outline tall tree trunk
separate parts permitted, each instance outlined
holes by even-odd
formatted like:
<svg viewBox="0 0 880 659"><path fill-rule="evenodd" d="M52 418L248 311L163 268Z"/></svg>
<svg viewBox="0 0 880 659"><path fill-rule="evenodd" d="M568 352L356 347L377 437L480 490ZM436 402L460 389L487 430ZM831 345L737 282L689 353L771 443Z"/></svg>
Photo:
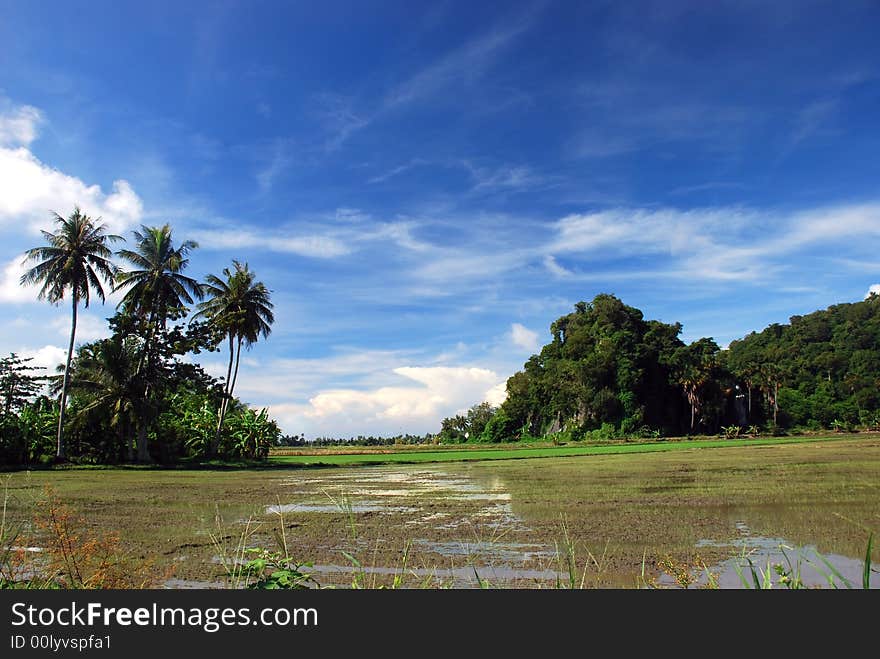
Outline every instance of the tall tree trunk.
<svg viewBox="0 0 880 659"><path fill-rule="evenodd" d="M220 408L218 412L218 422L213 443L209 448L209 457L213 456L217 451L219 447L222 426L228 399L231 394L231 377L233 365L234 350L233 341L233 334L229 333L229 360L226 378L224 388L224 395L221 401Z"/></svg>
<svg viewBox="0 0 880 659"><path fill-rule="evenodd" d="M237 380L237 376L239 369L240 356L241 352L242 344L242 338L238 336L235 365L232 382L229 391L229 397L231 398Z"/></svg>
<svg viewBox="0 0 880 659"><path fill-rule="evenodd" d="M137 462L148 463L152 461L147 444L148 439L147 434L150 417L150 408L149 404L150 384L144 378L143 401L143 412L139 416L137 439ZM141 376L145 367L149 365L149 351L155 335L155 325L157 321L155 310L151 310L148 320L148 333L144 343L136 373L137 376Z"/></svg>
<svg viewBox="0 0 880 659"><path fill-rule="evenodd" d="M127 451L127 456L128 462L134 462L135 456L135 438L131 434L131 428L130 424L126 423L125 425L126 429L125 435L126 439L125 440Z"/></svg>
<svg viewBox="0 0 880 659"><path fill-rule="evenodd" d="M223 422L227 413L229 404L232 398L239 368L241 348L242 346L242 338L238 337L237 345L235 353L235 363L231 381L228 380L228 388L221 407L220 417L218 421L218 441Z"/></svg>
<svg viewBox="0 0 880 659"><path fill-rule="evenodd" d="M147 446L147 417L148 413L147 412L138 427L137 448L137 461L143 463L147 463L152 461Z"/></svg>
<svg viewBox="0 0 880 659"><path fill-rule="evenodd" d="M752 403L752 388L750 383L747 384L748 394L748 420L751 421Z"/></svg>
<svg viewBox="0 0 880 659"><path fill-rule="evenodd" d="M74 290L72 294L72 321L69 345L63 378L61 395L60 400L60 410L56 441L56 458L63 461L66 457L65 447L63 440L63 427L68 385L69 385L70 369L74 347L77 321L78 298Z"/></svg>
<svg viewBox="0 0 880 659"><path fill-rule="evenodd" d="M777 424L778 402L778 382L775 382L774 385L773 411L773 416L774 428Z"/></svg>

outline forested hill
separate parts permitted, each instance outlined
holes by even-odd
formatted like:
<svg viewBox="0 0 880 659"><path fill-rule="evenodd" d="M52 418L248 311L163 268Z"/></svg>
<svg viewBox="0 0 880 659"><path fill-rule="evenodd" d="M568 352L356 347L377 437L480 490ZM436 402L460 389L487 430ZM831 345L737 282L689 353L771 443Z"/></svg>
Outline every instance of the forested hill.
<svg viewBox="0 0 880 659"><path fill-rule="evenodd" d="M876 426L880 407L880 298L873 296L863 302L837 305L805 316L792 316L790 325L774 324L759 333L754 332L723 350L709 337L686 345L679 337L682 325L644 319L642 312L611 295L600 294L590 303L576 303L574 311L554 321L550 328L553 339L507 381L508 399L495 411L486 404L475 406L466 414L444 420L441 435L445 441L509 441L532 436L556 435L571 439L593 436L671 435L718 432L722 427L739 426L772 430L797 426L813 428Z"/></svg>

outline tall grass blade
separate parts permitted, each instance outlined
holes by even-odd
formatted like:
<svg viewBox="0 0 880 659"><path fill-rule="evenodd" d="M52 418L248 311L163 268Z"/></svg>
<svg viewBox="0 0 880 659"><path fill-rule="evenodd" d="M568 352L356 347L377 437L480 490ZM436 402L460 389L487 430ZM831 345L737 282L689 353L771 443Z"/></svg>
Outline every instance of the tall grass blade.
<svg viewBox="0 0 880 659"><path fill-rule="evenodd" d="M827 558L818 552L815 552L816 557L826 566L832 575L840 581L840 583L848 589L852 589L852 585L834 566Z"/></svg>

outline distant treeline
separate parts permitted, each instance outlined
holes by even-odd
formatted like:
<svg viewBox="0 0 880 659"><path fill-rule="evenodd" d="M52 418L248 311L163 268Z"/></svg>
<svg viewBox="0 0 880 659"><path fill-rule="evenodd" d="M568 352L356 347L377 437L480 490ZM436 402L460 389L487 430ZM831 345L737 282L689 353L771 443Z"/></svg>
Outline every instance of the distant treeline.
<svg viewBox="0 0 880 659"><path fill-rule="evenodd" d="M304 435L287 435L280 438L277 445L289 447L308 446L378 446L408 444L409 445L432 444L437 442L437 435L428 433L424 435L402 434L388 437L366 436L361 436L346 438L340 438L320 437L313 440L307 440Z"/></svg>
<svg viewBox="0 0 880 659"><path fill-rule="evenodd" d="M467 414L443 419L440 437L443 442L482 441L512 441L535 437L570 439L713 434L730 427L777 433L787 429L835 429L876 428L880 423L880 298L873 295L863 302L837 305L805 316L793 316L788 325L774 324L759 333L754 332L723 350L709 337L686 345L679 337L683 326L644 319L642 312L611 295L600 294L591 303L579 302L574 311L551 323L552 340L507 381L507 400L497 409L485 403L472 407Z"/></svg>

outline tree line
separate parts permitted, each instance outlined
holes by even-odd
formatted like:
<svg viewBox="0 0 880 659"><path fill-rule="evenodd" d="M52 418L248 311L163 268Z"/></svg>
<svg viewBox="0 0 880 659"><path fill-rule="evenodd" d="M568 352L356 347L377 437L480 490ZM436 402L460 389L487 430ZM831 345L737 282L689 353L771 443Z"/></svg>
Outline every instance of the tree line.
<svg viewBox="0 0 880 659"><path fill-rule="evenodd" d="M548 437L571 440L711 434L730 429L778 433L788 429L835 430L880 427L880 297L873 295L862 302L837 305L808 315L791 317L789 324L773 324L761 332L753 332L722 350L712 338L703 338L686 345L679 337L683 326L644 319L643 313L609 294L599 294L591 303L578 302L573 311L550 324L551 340L507 381L507 400L497 409L484 402L461 414L442 420L441 441L508 441Z"/></svg>
<svg viewBox="0 0 880 659"><path fill-rule="evenodd" d="M113 251L113 244L128 242L122 237L108 233L105 225L76 208L67 218L53 212L55 231L42 231L46 243L26 251L25 262L31 265L21 278L21 285L39 285L38 297L55 305L67 300L71 310L71 328L66 360L59 374L37 375L27 361L14 354L0 361L3 407L0 411L0 463L17 464L75 459L97 462L171 462L193 458L248 459L265 457L282 432L266 411L251 410L233 395L242 351L270 334L274 318L270 292L247 265L235 261L219 275L208 275L203 283L185 274L191 252L199 246L191 239L176 244L171 225L144 227L132 233L130 246ZM103 303L110 292L124 293L114 315L108 319L110 337L75 347L78 311L97 298ZM228 363L225 380L215 379L185 356L220 350L221 343L227 347ZM38 393L48 384L49 395ZM127 267L117 266L114 256Z"/></svg>

